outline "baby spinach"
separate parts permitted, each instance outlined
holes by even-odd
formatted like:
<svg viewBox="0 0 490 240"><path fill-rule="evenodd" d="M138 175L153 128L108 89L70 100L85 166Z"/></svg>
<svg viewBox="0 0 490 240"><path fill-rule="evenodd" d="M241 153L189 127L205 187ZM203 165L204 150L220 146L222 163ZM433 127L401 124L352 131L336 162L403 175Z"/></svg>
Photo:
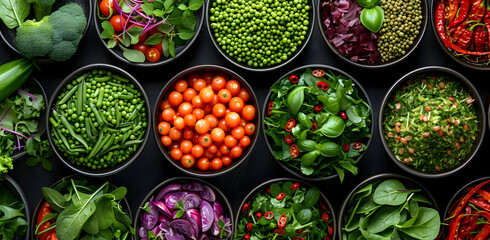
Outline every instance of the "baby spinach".
<svg viewBox="0 0 490 240"><path fill-rule="evenodd" d="M24 205L20 202L18 197L14 193L7 184L7 181L1 178L0 179L0 239L9 240L15 239L16 235L23 236L25 235L28 224L26 220Z"/></svg>

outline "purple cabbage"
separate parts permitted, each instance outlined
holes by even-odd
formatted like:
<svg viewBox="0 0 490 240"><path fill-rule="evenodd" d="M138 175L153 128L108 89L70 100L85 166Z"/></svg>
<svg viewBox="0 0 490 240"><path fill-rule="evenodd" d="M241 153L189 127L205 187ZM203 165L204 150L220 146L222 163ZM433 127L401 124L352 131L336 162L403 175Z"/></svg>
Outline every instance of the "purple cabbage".
<svg viewBox="0 0 490 240"><path fill-rule="evenodd" d="M175 210L175 204L186 195L187 195L187 192L173 192L166 194L164 198L165 200L165 204L168 208L168 209L172 211Z"/></svg>
<svg viewBox="0 0 490 240"><path fill-rule="evenodd" d="M157 196L156 201L159 201L163 199L167 194L167 193L172 192L181 191L182 189L181 185L179 184L170 184L161 190Z"/></svg>
<svg viewBox="0 0 490 240"><path fill-rule="evenodd" d="M150 203L152 204L156 207L158 211L164 215L168 216L169 217L171 216L171 212L167 207L162 201L154 201Z"/></svg>
<svg viewBox="0 0 490 240"><path fill-rule="evenodd" d="M195 191L199 192L203 191L203 187L199 182L195 181L183 184L182 185L182 189L188 191Z"/></svg>
<svg viewBox="0 0 490 240"><path fill-rule="evenodd" d="M214 211L212 207L208 202L203 200L201 203L201 207L200 211L201 215L202 231L204 232L208 231L212 227L214 219Z"/></svg>
<svg viewBox="0 0 490 240"><path fill-rule="evenodd" d="M209 202L215 202L216 200L216 195L213 190L209 186L205 185L203 185L203 191L201 193L201 197Z"/></svg>
<svg viewBox="0 0 490 240"><path fill-rule="evenodd" d="M184 219L176 219L178 220L173 220L173 221L169 223L169 227L170 227L176 231L186 236L186 237L195 239L197 236L197 232L194 232L194 230L190 222Z"/></svg>
<svg viewBox="0 0 490 240"><path fill-rule="evenodd" d="M201 216L199 210L195 209L188 209L190 210L186 210L185 214L186 218L191 224L193 228L196 233L200 233L201 231Z"/></svg>
<svg viewBox="0 0 490 240"><path fill-rule="evenodd" d="M173 219L172 216L173 215L168 216L162 215L160 215L158 219L158 223L164 223L164 224L168 223Z"/></svg>
<svg viewBox="0 0 490 240"><path fill-rule="evenodd" d="M215 214L215 218L219 218L224 214L224 210L220 202L219 201L215 201L213 205L213 209Z"/></svg>
<svg viewBox="0 0 490 240"><path fill-rule="evenodd" d="M159 216L157 208L150 202L149 205L151 210L151 214L145 211L141 214L141 223L143 227L147 230L152 230L156 225L158 221Z"/></svg>
<svg viewBox="0 0 490 240"><path fill-rule="evenodd" d="M146 229L144 227L140 227L138 232L141 239L142 238L146 238L148 237L148 233Z"/></svg>
<svg viewBox="0 0 490 240"><path fill-rule="evenodd" d="M167 223L161 223L157 226L161 229L160 230L166 233L167 233L171 230L170 229L168 225L169 222L165 222Z"/></svg>
<svg viewBox="0 0 490 240"><path fill-rule="evenodd" d="M196 208L199 208L201 204L201 199L198 195L193 193L188 193L190 194L185 195L182 199L184 206L184 210Z"/></svg>
<svg viewBox="0 0 490 240"><path fill-rule="evenodd" d="M202 233L204 234L200 235L198 239L201 240L209 240L210 239L207 235L206 233Z"/></svg>
<svg viewBox="0 0 490 240"><path fill-rule="evenodd" d="M170 227L170 231L165 234L165 239L170 240L186 240L184 236L176 232L171 228Z"/></svg>
<svg viewBox="0 0 490 240"><path fill-rule="evenodd" d="M220 219L215 218L215 221L213 225L212 231L212 235L216 237L220 237L219 236L221 232L221 228L218 225L219 220L222 220L225 224L225 232L227 233L226 237L227 236L231 233L231 220L230 218L226 218L222 216L222 217L218 218Z"/></svg>
<svg viewBox="0 0 490 240"><path fill-rule="evenodd" d="M152 228L152 231L154 235L158 235L162 230L159 226L158 224L153 230Z"/></svg>

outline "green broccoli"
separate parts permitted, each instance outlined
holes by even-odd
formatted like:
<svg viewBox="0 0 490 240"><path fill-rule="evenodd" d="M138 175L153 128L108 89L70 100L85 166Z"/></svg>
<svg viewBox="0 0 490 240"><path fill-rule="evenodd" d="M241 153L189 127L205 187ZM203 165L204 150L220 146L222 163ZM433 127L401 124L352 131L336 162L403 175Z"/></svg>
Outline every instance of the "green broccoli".
<svg viewBox="0 0 490 240"><path fill-rule="evenodd" d="M55 2L55 0L28 0L29 2L33 4L33 8L36 20L39 21L44 17L50 15L51 13L52 7Z"/></svg>
<svg viewBox="0 0 490 240"><path fill-rule="evenodd" d="M17 28L17 32L16 36L15 41L17 48L24 57L30 58L38 56L44 56L49 53L50 53L53 48L53 38L54 30L53 26L49 22L49 16L45 16L41 21L37 22L34 20L27 20Z"/></svg>
<svg viewBox="0 0 490 240"><path fill-rule="evenodd" d="M71 57L76 51L86 26L87 22L83 9L76 3L69 3L51 14L48 22L53 26L54 32L52 40L53 44L52 50L49 54L50 59L57 61L65 61L71 58Z"/></svg>
<svg viewBox="0 0 490 240"><path fill-rule="evenodd" d="M8 156L1 156L0 154L0 174L7 173L8 171L13 169L13 159Z"/></svg>

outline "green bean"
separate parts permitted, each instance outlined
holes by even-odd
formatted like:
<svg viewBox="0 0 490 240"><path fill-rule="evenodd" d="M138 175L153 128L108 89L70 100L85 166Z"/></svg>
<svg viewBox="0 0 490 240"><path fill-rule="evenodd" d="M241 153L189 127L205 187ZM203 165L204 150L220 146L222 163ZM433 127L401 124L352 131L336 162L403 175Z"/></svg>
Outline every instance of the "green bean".
<svg viewBox="0 0 490 240"><path fill-rule="evenodd" d="M107 137L110 137L110 135L107 135L104 139L104 135L102 132L99 136L99 137L96 144L95 145L92 149L92 150L89 154L87 158L90 159L96 154Z"/></svg>
<svg viewBox="0 0 490 240"><path fill-rule="evenodd" d="M90 126L89 127L91 128L91 132L95 135L93 136L97 135L98 132L91 119L92 118L87 118ZM87 126L86 127L87 129Z"/></svg>
<svg viewBox="0 0 490 240"><path fill-rule="evenodd" d="M104 89L102 88L97 88L93 95L91 96L95 98L95 97L99 97L98 96L100 89Z"/></svg>
<svg viewBox="0 0 490 240"><path fill-rule="evenodd" d="M130 116L129 120L132 121L130 120L135 120L133 119L137 116L137 112L143 107L143 103L140 103L133 111Z"/></svg>
<svg viewBox="0 0 490 240"><path fill-rule="evenodd" d="M84 79L80 80L82 81L78 86L77 99L77 115L81 115L81 113L83 109L84 101L84 97L86 93L84 92L85 90L85 83Z"/></svg>
<svg viewBox="0 0 490 240"><path fill-rule="evenodd" d="M125 132L121 141L121 145L122 144L126 141L129 136L129 132Z"/></svg>
<svg viewBox="0 0 490 240"><path fill-rule="evenodd" d="M101 88L99 93L96 106L99 107L103 106L102 105L104 94L104 88Z"/></svg>
<svg viewBox="0 0 490 240"><path fill-rule="evenodd" d="M110 133L119 133L122 131L120 130L107 127L104 127L104 129L108 131Z"/></svg>
<svg viewBox="0 0 490 240"><path fill-rule="evenodd" d="M125 85L125 89L130 92L134 94L137 94L138 92L138 90L133 88L127 87Z"/></svg>
<svg viewBox="0 0 490 240"><path fill-rule="evenodd" d="M71 149L68 142L66 138L61 132L59 128L54 128L53 130L58 133L59 136L63 143L66 147L68 150L72 150Z"/></svg>
<svg viewBox="0 0 490 240"><path fill-rule="evenodd" d="M56 104L61 105L68 101L73 95L77 90L78 89L78 85L74 86L68 93L67 92L65 96Z"/></svg>
<svg viewBox="0 0 490 240"><path fill-rule="evenodd" d="M119 110L119 106L118 101L115 101L115 113L116 123L116 127L118 127L120 123L121 118L121 114Z"/></svg>
<svg viewBox="0 0 490 240"><path fill-rule="evenodd" d="M105 114L101 114L99 115L102 121L106 124L108 124L108 122L105 116Z"/></svg>
<svg viewBox="0 0 490 240"><path fill-rule="evenodd" d="M113 156L113 152L109 152L109 154L107 156L107 162L108 160L109 162L112 157Z"/></svg>
<svg viewBox="0 0 490 240"><path fill-rule="evenodd" d="M87 144L84 139L75 133L72 127L64 116L61 116L61 121L63 125L67 128L71 136L76 139L88 150L89 150L89 146Z"/></svg>
<svg viewBox="0 0 490 240"><path fill-rule="evenodd" d="M119 146L121 145L116 144L112 146L103 152L102 155L104 155L108 152L111 152L121 147Z"/></svg>
<svg viewBox="0 0 490 240"><path fill-rule="evenodd" d="M116 74L112 75L113 78L120 81L125 83L129 83L129 80L118 75L114 75Z"/></svg>
<svg viewBox="0 0 490 240"><path fill-rule="evenodd" d="M130 94L120 94L118 95L118 99L126 100L130 100L134 98L133 94L129 93Z"/></svg>
<svg viewBox="0 0 490 240"><path fill-rule="evenodd" d="M105 82L109 81L112 77L110 76L106 76L100 77L102 76L96 76L98 77L94 77L94 80L97 82Z"/></svg>
<svg viewBox="0 0 490 240"><path fill-rule="evenodd" d="M103 122L101 117L97 109L96 109L91 101L88 101L88 104L90 108L94 114L98 124L101 126L104 126L104 122Z"/></svg>
<svg viewBox="0 0 490 240"><path fill-rule="evenodd" d="M130 135L136 132L142 128L141 125L137 125L133 130L131 130L130 134L128 135Z"/></svg>
<svg viewBox="0 0 490 240"><path fill-rule="evenodd" d="M122 123L118 126L122 128L127 126L131 126L131 128L134 123L132 122L124 122L126 123Z"/></svg>
<svg viewBox="0 0 490 240"><path fill-rule="evenodd" d="M120 129L121 132L126 132L130 130L132 130L130 129L134 127L134 124L131 124L133 125L123 128Z"/></svg>
<svg viewBox="0 0 490 240"><path fill-rule="evenodd" d="M54 128L57 128L58 126L58 124L53 117L50 117L49 120Z"/></svg>
<svg viewBox="0 0 490 240"><path fill-rule="evenodd" d="M133 145L138 144L144 141L142 140L133 140L129 141L123 144L123 147L127 147Z"/></svg>
<svg viewBox="0 0 490 240"><path fill-rule="evenodd" d="M60 148L62 148L64 152L68 153L68 154L77 156L81 154L77 152L73 152L71 149L67 149L65 146L61 145L60 144Z"/></svg>
<svg viewBox="0 0 490 240"><path fill-rule="evenodd" d="M110 139L105 143L107 144L103 144L105 145L101 148L101 151L103 151L107 149L113 144L115 137L115 135L111 135Z"/></svg>
<svg viewBox="0 0 490 240"><path fill-rule="evenodd" d="M111 82L106 83L109 85L111 85L117 87L121 87L122 89L123 85L117 83Z"/></svg>
<svg viewBox="0 0 490 240"><path fill-rule="evenodd" d="M91 141L92 140L94 139L94 138L92 134L90 125L89 120L91 118L86 117L88 118L85 118L85 127L87 135Z"/></svg>

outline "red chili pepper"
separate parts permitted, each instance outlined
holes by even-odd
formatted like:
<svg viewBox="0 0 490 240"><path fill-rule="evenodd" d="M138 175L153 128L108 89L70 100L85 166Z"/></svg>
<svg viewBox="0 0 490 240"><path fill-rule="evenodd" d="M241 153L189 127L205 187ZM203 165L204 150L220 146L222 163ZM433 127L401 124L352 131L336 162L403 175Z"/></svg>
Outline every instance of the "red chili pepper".
<svg viewBox="0 0 490 240"><path fill-rule="evenodd" d="M304 229L302 228L295 231L297 233L303 233L304 231Z"/></svg>
<svg viewBox="0 0 490 240"><path fill-rule="evenodd" d="M266 190L268 194L271 194L270 189L271 188L267 188L267 190Z"/></svg>
<svg viewBox="0 0 490 240"><path fill-rule="evenodd" d="M249 206L249 203L245 203L242 209L242 213L246 212L249 208L250 204Z"/></svg>
<svg viewBox="0 0 490 240"><path fill-rule="evenodd" d="M448 27L451 28L457 25L465 20L468 13L468 11L470 8L470 0L461 0L461 5L458 12L457 17L451 21Z"/></svg>
<svg viewBox="0 0 490 240"><path fill-rule="evenodd" d="M485 224L485 225L480 231L474 239L475 240L481 240L486 239L489 234L490 234L490 224Z"/></svg>
<svg viewBox="0 0 490 240"><path fill-rule="evenodd" d="M321 111L323 107L321 104L319 104L314 107L314 111L317 112Z"/></svg>
<svg viewBox="0 0 490 240"><path fill-rule="evenodd" d="M449 233L448 240L453 240L458 239L458 230L461 223L462 218L463 220L463 214L459 215L454 219L450 222L449 231Z"/></svg>
<svg viewBox="0 0 490 240"><path fill-rule="evenodd" d="M287 135L285 138L285 140L287 144L291 144L293 141L293 136L291 135Z"/></svg>
<svg viewBox="0 0 490 240"><path fill-rule="evenodd" d="M345 152L349 151L350 147L350 144L348 143L344 143L343 148L343 149Z"/></svg>
<svg viewBox="0 0 490 240"><path fill-rule="evenodd" d="M312 131L316 131L318 128L318 124L316 122L312 122L312 126L311 129Z"/></svg>
<svg viewBox="0 0 490 240"><path fill-rule="evenodd" d="M291 132L293 128L294 128L296 124L296 120L292 118L290 119L289 119L286 125L285 129L287 132Z"/></svg>
<svg viewBox="0 0 490 240"><path fill-rule="evenodd" d="M474 29L476 26L480 26L484 24L476 24L474 25L468 29L464 29L463 33L462 34L457 43L457 45L461 47L463 49L467 49L470 45L472 42L472 41L474 34Z"/></svg>
<svg viewBox="0 0 490 240"><path fill-rule="evenodd" d="M246 228L248 229L246 230L250 232L252 229L253 228L252 223L247 223Z"/></svg>
<svg viewBox="0 0 490 240"><path fill-rule="evenodd" d="M485 200L479 199L471 198L468 202L475 205L476 206L488 211L490 211L490 204L488 204Z"/></svg>
<svg viewBox="0 0 490 240"><path fill-rule="evenodd" d="M268 115L269 115L273 114L272 113L274 103L273 102L269 102L268 107L268 113L267 111Z"/></svg>
<svg viewBox="0 0 490 240"><path fill-rule="evenodd" d="M323 240L330 240L330 237L329 236L325 236Z"/></svg>
<svg viewBox="0 0 490 240"><path fill-rule="evenodd" d="M281 236L284 235L285 231L284 229L278 229L274 230L274 233L278 234L277 235L277 236Z"/></svg>
<svg viewBox="0 0 490 240"><path fill-rule="evenodd" d="M449 0L449 10L447 16L446 14L446 19L450 20L449 21L449 22L453 21L453 20L457 13L459 2L460 1L454 0Z"/></svg>
<svg viewBox="0 0 490 240"><path fill-rule="evenodd" d="M274 216L273 212L269 211L264 214L264 218L268 220L271 220Z"/></svg>
<svg viewBox="0 0 490 240"><path fill-rule="evenodd" d="M57 232L53 232L49 231L52 232L44 239L47 240L58 240L56 233Z"/></svg>
<svg viewBox="0 0 490 240"><path fill-rule="evenodd" d="M483 18L483 21L486 27L488 38L488 43L490 43L490 11L490 1L488 0L486 2L486 11ZM490 50L490 49L486 49L489 50Z"/></svg>
<svg viewBox="0 0 490 240"><path fill-rule="evenodd" d="M323 77L325 75L325 71L321 69L316 69L312 71L312 74L316 77Z"/></svg>
<svg viewBox="0 0 490 240"><path fill-rule="evenodd" d="M327 207L323 201L320 201L319 204L322 211L327 211Z"/></svg>
<svg viewBox="0 0 490 240"><path fill-rule="evenodd" d="M299 156L299 152L297 147L296 144L291 144L290 148L291 156L291 157L296 158Z"/></svg>
<svg viewBox="0 0 490 240"><path fill-rule="evenodd" d="M333 233L333 228L330 226L329 225L328 231L328 235L332 235Z"/></svg>
<svg viewBox="0 0 490 240"><path fill-rule="evenodd" d="M340 116L344 121L347 120L347 116L345 112L340 112L339 116L340 114Z"/></svg>
<svg viewBox="0 0 490 240"><path fill-rule="evenodd" d="M475 30L474 42L475 44L475 51L481 51L481 52L485 51L485 48L488 43L487 41L488 39L488 33L483 26L477 26Z"/></svg>
<svg viewBox="0 0 490 240"><path fill-rule="evenodd" d="M460 213L467 204L470 199L477 191L485 185L490 182L490 180L486 180L488 181L485 181L472 188L463 198L459 203L458 205L451 215L450 218L452 218L460 214Z"/></svg>
<svg viewBox="0 0 490 240"><path fill-rule="evenodd" d="M259 211L257 212L256 212L255 216L256 220L260 219L262 217L262 213Z"/></svg>
<svg viewBox="0 0 490 240"><path fill-rule="evenodd" d="M277 200L281 200L284 199L285 195L286 194L282 192L280 193L276 196Z"/></svg>
<svg viewBox="0 0 490 240"><path fill-rule="evenodd" d="M285 227L287 223L287 216L284 214L282 214L279 219L278 222L278 227L281 229L285 228Z"/></svg>
<svg viewBox="0 0 490 240"><path fill-rule="evenodd" d="M298 182L295 182L291 188L292 191L293 189L293 191L297 189L300 185Z"/></svg>
<svg viewBox="0 0 490 240"><path fill-rule="evenodd" d="M329 221L329 217L328 213L324 212L323 211L322 216L323 222L328 222Z"/></svg>
<svg viewBox="0 0 490 240"><path fill-rule="evenodd" d="M245 234L244 238L242 239L246 240L250 240L250 235L249 234Z"/></svg>
<svg viewBox="0 0 490 240"><path fill-rule="evenodd" d="M326 91L330 88L329 87L328 83L321 81L320 80L317 84L317 87L322 90L325 91Z"/></svg>
<svg viewBox="0 0 490 240"><path fill-rule="evenodd" d="M362 144L358 142L357 142L353 144L353 149L358 150L360 150L362 148Z"/></svg>
<svg viewBox="0 0 490 240"><path fill-rule="evenodd" d="M459 239L466 239L467 236L475 229L477 221L478 221L478 215L476 214L468 216L467 216L463 218L463 220L461 224L461 228L460 228L458 236L461 238Z"/></svg>
<svg viewBox="0 0 490 240"><path fill-rule="evenodd" d="M289 81L294 84L298 83L299 79L296 75L292 75L289 77Z"/></svg>

